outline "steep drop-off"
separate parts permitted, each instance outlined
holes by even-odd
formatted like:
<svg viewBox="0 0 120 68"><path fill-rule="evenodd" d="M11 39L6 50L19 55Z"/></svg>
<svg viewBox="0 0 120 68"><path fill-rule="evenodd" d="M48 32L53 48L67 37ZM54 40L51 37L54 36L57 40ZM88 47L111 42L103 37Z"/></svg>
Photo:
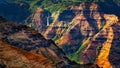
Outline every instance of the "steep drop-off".
<svg viewBox="0 0 120 68"><path fill-rule="evenodd" d="M49 23L49 25L46 25L45 30L42 31L42 35L44 35L46 39L53 39L58 46L63 49L63 50L67 55L70 59L76 61L76 62L81 64L92 63L97 63L100 67L107 68L113 67L109 59L110 54L112 54L109 52L113 51L112 48L113 45L114 47L114 44L112 44L115 39L116 36L114 31L112 27L113 25L118 23L118 18L116 15L112 14L106 14L103 10L99 4L95 3L91 3L87 2L88 3L83 3L78 5L70 6L65 10L63 12L59 12L59 11L54 13L49 16L50 17L53 19L53 23L49 22L50 19L49 18L47 19L46 17L46 24ZM39 32L42 30L38 30ZM115 40L119 40L119 37L118 39Z"/></svg>
<svg viewBox="0 0 120 68"><path fill-rule="evenodd" d="M118 19L119 19L120 15L119 10L119 5L115 4L120 2L117 0L110 0L112 1L106 0L94 0L91 1L95 2L97 1L97 3L87 2L82 3L80 2L74 2L78 0L71 0L73 1L66 0L64 3L64 0L59 0L61 1L55 0L45 0L41 1L37 0L33 1L27 0L22 1L12 0L0 0L0 15L5 17L10 20L14 21L21 22L24 20L24 22L28 27L27 27L23 25L1 23L0 26L1 33L0 34L0 38L2 43L5 43L9 45L14 46L20 49L25 50L29 52L42 55L50 61L52 62L59 67L60 66L56 64L62 64L61 67L74 67L74 65L78 67L80 67L78 64L87 64L92 63L97 64L101 67L106 68L119 68L120 66L119 62L120 62L119 58L120 54L120 50L119 46L120 42L120 31L119 27L120 27ZM29 27L33 27L36 31L30 28ZM71 61L77 61L78 65L74 62ZM33 14L29 15L31 11L32 13ZM48 40L48 39L52 39L53 40Z"/></svg>

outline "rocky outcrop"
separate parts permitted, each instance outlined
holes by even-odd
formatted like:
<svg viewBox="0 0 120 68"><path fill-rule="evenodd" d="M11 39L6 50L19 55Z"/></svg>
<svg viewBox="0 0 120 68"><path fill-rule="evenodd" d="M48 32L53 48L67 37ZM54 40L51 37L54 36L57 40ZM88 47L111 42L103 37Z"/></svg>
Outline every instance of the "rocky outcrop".
<svg viewBox="0 0 120 68"><path fill-rule="evenodd" d="M3 18L0 18L0 67L5 68L10 68L8 67L17 68L15 67L22 68L54 68L67 68L65 67L71 68L75 68L84 67L82 68L89 67L98 67L97 65L92 63L82 65L75 63L77 62L72 61L69 59L68 58L61 48L60 48L51 40L47 40L39 33L33 29L24 25L14 24L16 23L10 22L8 21Z"/></svg>
<svg viewBox="0 0 120 68"><path fill-rule="evenodd" d="M82 3L78 5L69 6L67 9L62 12L58 11L51 14L48 12L39 7L38 7L34 13L25 20L25 22L28 26L32 27L37 30L37 32L32 29L22 25L3 23L0 24L0 31L1 31L0 35L0 39L4 42L6 43L27 51L33 53L43 55L47 58L54 63L62 64L59 66L63 67L66 66L70 67L74 67L74 63L76 67L81 67L78 64L86 64L93 63L97 64L101 67L106 68L110 68L115 67L119 68L120 63L116 63L119 61L119 35L119 25L118 18L116 15L112 14L105 14L110 12L106 9L103 8L105 7L99 3L95 3L85 2L87 3ZM76 61L78 63L73 62L72 61ZM108 6L106 4L105 8ZM53 39L51 40L46 40L48 39ZM52 41L54 39L55 43ZM62 47L63 51L60 49ZM6 20L3 21L6 22ZM73 60L71 61L69 59ZM111 59L114 58L116 59Z"/></svg>
<svg viewBox="0 0 120 68"><path fill-rule="evenodd" d="M47 68L45 67L50 68L54 68L54 64L48 59L42 55L40 55L33 53L28 52L24 50L22 50L18 48L17 48L12 45L6 43L1 40L0 41L0 67L3 68L34 68L32 67L37 68Z"/></svg>
<svg viewBox="0 0 120 68"><path fill-rule="evenodd" d="M118 18L116 15L110 14L105 14L102 10L102 9L98 4L94 3L82 3L82 4L75 6L71 6L66 10L61 13L55 14L56 15L52 14L55 18L54 22L50 24L43 34L47 39L53 39L58 46L62 47L63 51L68 55L71 60L75 60L77 62L82 64L91 63L96 63L101 67L108 68L112 67L112 66L108 58L110 53L110 49L113 45L111 44L114 39L114 31L112 27L110 27L118 22ZM106 51L103 50L107 49L106 50ZM104 59L103 57L104 55Z"/></svg>
<svg viewBox="0 0 120 68"><path fill-rule="evenodd" d="M120 56L119 52L120 54L120 48L119 50L120 46L119 48L120 40L120 22L118 22L118 23L112 26L113 31L114 35L114 39L113 39L111 48L110 52L109 57L108 57L110 62L113 67L118 68L120 67L119 59L120 60L118 57L119 56Z"/></svg>
<svg viewBox="0 0 120 68"><path fill-rule="evenodd" d="M53 65L48 66L49 60L51 65L52 64L56 63L61 62L63 57L65 57L65 55L63 51L59 48L51 41L45 39L42 35L38 33L34 30L26 26L22 25L15 24L5 20L6 19L0 18L1 22L0 20L0 38L1 42L0 45L1 49L0 47L1 52L0 53L1 57L0 58L2 63L4 60L4 64L9 67L20 67L26 65L24 66L33 67L33 66L36 67L37 68L41 67L41 68L45 67L49 66L47 67L53 68ZM14 61L13 57L17 57L14 59L18 59L19 60ZM45 57L48 58L48 61L46 60L45 59L44 61ZM22 62L20 63L15 63L17 62ZM14 63L18 65L16 66L14 64ZM7 61L7 60L11 60L12 61ZM41 54L42 56L40 59ZM20 61L19 59L17 58L20 58ZM41 64L42 62L44 63L42 64ZM36 66L33 65L38 65ZM37 57L36 55L37 53ZM58 56L59 54L59 58ZM43 57L43 59L41 58ZM45 66L46 64L47 66ZM11 52L8 52L9 51ZM39 61L40 60L42 61ZM32 62L29 62L30 61ZM25 62L27 63L24 63ZM44 62L45 61L45 63Z"/></svg>
<svg viewBox="0 0 120 68"><path fill-rule="evenodd" d="M24 25L20 25L12 23L13 22L9 23L11 22L4 20L6 19L2 20L4 18L1 18L0 27L0 40L1 40L6 43L13 46L14 47L16 47L22 50L24 50L34 54L42 55L47 58L50 59L51 62L55 63L62 62L62 60L64 64L64 58L66 57L66 59L68 60L65 60L66 61L68 61L69 59L67 59L66 55L65 57L65 53L58 47L56 45L52 40L46 40L41 34L36 32L36 31L31 28L28 27ZM0 45L3 46L5 45L1 43ZM4 52L4 49L3 50Z"/></svg>

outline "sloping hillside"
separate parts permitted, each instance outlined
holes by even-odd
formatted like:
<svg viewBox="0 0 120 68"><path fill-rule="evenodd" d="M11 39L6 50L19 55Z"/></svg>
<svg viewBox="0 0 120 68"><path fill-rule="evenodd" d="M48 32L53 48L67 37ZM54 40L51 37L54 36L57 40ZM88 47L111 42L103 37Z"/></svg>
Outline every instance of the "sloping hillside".
<svg viewBox="0 0 120 68"><path fill-rule="evenodd" d="M33 29L24 25L17 24L9 21L5 19L0 17L0 51L0 67L5 67L10 68L8 67L17 68L15 67L22 68L40 68L63 68L70 67L68 68L85 67L98 67L97 65L92 63L82 65L75 63L77 62L72 61L69 59L68 58L61 48L60 48L51 40L47 40L39 33Z"/></svg>
<svg viewBox="0 0 120 68"><path fill-rule="evenodd" d="M20 49L25 50L29 52L42 55L46 58L53 62L55 65L60 64L62 64L61 67L72 67L76 66L78 67L82 66L80 64L86 65L87 64L92 63L96 65L96 63L99 67L108 68L119 68L120 64L118 63L119 61L120 50L119 48L120 38L119 34L120 34L119 24L120 12L119 14L120 8L120 2L117 0L110 0L112 1L106 0L94 0L90 1L72 0L71 1L67 0L34 0L36 1L30 0L24 0L18 1L20 0L7 0L3 1L0 1L0 9L4 9L0 11L0 15L5 17L13 21L21 21L22 23L21 22L22 25L6 23L1 23L0 26L1 35L0 37L2 41L8 44L19 48ZM10 10L10 14L7 10L9 10L7 8L11 9ZM6 22L6 20L0 19L4 22ZM13 6L17 6L13 8L12 9ZM17 11L20 10L20 12ZM14 9L19 9L17 10ZM24 23L25 25L22 24Z"/></svg>

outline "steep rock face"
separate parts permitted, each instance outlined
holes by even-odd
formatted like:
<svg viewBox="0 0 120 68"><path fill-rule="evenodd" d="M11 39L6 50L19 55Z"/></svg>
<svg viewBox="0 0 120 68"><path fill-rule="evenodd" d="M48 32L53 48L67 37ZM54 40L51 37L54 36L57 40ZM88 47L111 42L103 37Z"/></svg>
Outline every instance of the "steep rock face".
<svg viewBox="0 0 120 68"><path fill-rule="evenodd" d="M118 55L119 57L119 35L118 37L119 30L115 30L115 29L119 29L118 19L116 15L110 14L105 14L102 10L101 6L95 3L82 3L82 4L75 6L71 6L67 9L61 13L59 11L54 13L50 15L40 8L37 9L35 13L33 13L29 18L28 16L27 22L31 23L28 25L31 26L37 30L45 36L45 38L41 40L37 38L41 38L41 34L37 33L33 34L35 33L31 34L33 32L28 32L32 30L30 29L27 29L26 31L26 26L22 26L10 25L15 27L14 28L7 26L4 30L5 32L1 33L0 36L3 41L20 48L31 52L36 53L42 54L48 58L52 58L51 60L54 62L61 62L59 61L67 62L62 60L64 60L65 53L61 52L57 46L53 46L55 45L51 40L47 41L49 40L46 41L46 39L53 39L57 45L61 47L70 59L82 64L91 63L96 63L101 67L106 68L117 67L119 68L119 63L117 63L119 60ZM51 24L50 20L50 16L51 17L53 18L53 22ZM4 27L2 26L8 25L6 24L4 25L2 25L0 29L2 31ZM6 33L7 28L14 29L7 32ZM117 57L115 59L111 59L115 56ZM32 44L27 42L31 42L32 40ZM60 51L60 55L57 53ZM31 45L35 45L36 46L31 46ZM16 32L18 33L14 33L14 31ZM12 33L13 35L9 34ZM50 23L49 24L49 25L46 24ZM26 45L28 46L23 46ZM49 47L47 46L50 45ZM19 31L20 29L20 33Z"/></svg>
<svg viewBox="0 0 120 68"><path fill-rule="evenodd" d="M118 68L120 67L120 62L119 64L120 58L117 57L120 56L119 52L120 54L120 48L119 50L120 46L119 47L120 43L120 22L118 22L118 23L112 26L114 34L114 38L112 42L111 51L110 49L109 59L111 63L113 66L113 67Z"/></svg>
<svg viewBox="0 0 120 68"><path fill-rule="evenodd" d="M71 6L66 10L61 13L57 12L59 13L52 14L51 18L52 17L54 18L53 22L49 25L43 33L46 39L53 39L58 46L60 46L69 57L71 60L75 60L77 62L82 64L91 63L96 63L101 67L107 68L111 68L112 67L111 63L108 58L111 53L111 47L115 45L111 43L114 41L114 37L116 37L116 35L114 35L114 30L111 26L117 23L118 22L118 18L116 15L110 14L105 14L102 10L102 9L98 4L94 3L82 3L82 4L75 6Z"/></svg>
<svg viewBox="0 0 120 68"><path fill-rule="evenodd" d="M33 13L29 16L27 18L24 22L26 22L24 23L30 27L32 27L36 30L41 33L43 33L47 27L50 14L48 11L46 11L43 9L39 7L38 7L34 13Z"/></svg>

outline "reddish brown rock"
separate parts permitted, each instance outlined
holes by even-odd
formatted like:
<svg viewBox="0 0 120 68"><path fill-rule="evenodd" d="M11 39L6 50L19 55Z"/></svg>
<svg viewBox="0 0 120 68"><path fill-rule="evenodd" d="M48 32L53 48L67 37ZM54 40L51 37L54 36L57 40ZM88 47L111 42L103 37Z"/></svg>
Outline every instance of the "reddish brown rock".
<svg viewBox="0 0 120 68"><path fill-rule="evenodd" d="M48 59L41 55L36 54L25 51L17 48L2 41L0 41L0 65L3 65L7 68L47 68L45 67L50 68L54 68L54 64Z"/></svg>

